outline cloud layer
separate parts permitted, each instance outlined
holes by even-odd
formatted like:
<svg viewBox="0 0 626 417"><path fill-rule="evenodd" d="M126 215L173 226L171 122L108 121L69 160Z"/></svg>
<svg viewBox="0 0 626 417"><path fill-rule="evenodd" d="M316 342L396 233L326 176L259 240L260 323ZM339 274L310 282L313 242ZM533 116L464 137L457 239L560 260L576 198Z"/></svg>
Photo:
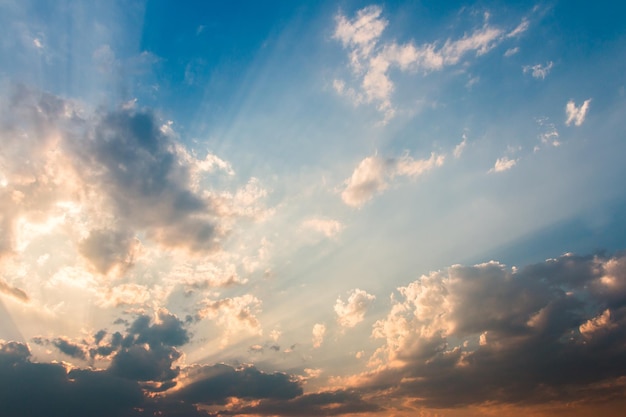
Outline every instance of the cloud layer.
<svg viewBox="0 0 626 417"><path fill-rule="evenodd" d="M626 366L626 256L579 256L569 254L519 269L510 269L495 261L473 266L456 265L442 271L430 273L399 289L389 314L374 325L373 335L385 343L369 360L376 370L356 376L351 381L365 390L388 390L390 397L413 398L414 406L457 407L488 402L522 404L609 399L623 394Z"/></svg>

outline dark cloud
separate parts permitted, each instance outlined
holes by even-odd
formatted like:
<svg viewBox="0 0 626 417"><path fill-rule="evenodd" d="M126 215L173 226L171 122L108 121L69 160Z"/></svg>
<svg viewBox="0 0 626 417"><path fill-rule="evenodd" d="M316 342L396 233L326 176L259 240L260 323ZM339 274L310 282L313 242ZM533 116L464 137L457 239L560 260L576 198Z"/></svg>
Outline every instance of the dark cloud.
<svg viewBox="0 0 626 417"><path fill-rule="evenodd" d="M388 317L376 323L373 336L386 339L386 344L372 359L396 363L377 371L356 376L357 385L370 392L386 391L390 397L414 398L417 405L433 407L454 407L491 402L524 404L535 403L581 401L619 396L625 392L626 362L626 255L606 256L577 256L570 254L512 272L497 262L467 267L455 265L444 271L432 273L400 289L400 297Z"/></svg>
<svg viewBox="0 0 626 417"><path fill-rule="evenodd" d="M57 338L52 341L53 345L57 347L61 352L69 356L79 359L86 359L86 353L82 346L81 346L63 338Z"/></svg>
<svg viewBox="0 0 626 417"><path fill-rule="evenodd" d="M153 323L150 317L143 315L138 317L129 327L125 337L113 335L109 346L99 346L96 351L104 352L117 350L107 371L114 375L136 381L148 382L143 387L159 391L172 386L180 371L178 367L173 367L173 363L182 355L175 347L186 344L189 340L189 336L183 322L174 315L161 310L158 315L158 321Z"/></svg>
<svg viewBox="0 0 626 417"><path fill-rule="evenodd" d="M303 394L299 383L290 376L283 373L265 373L251 366L240 369L236 369L226 365L218 364L218 365L199 367L193 371L193 382L189 383L179 390L172 394L171 398L191 403L214 404L225 404L230 396L245 399L272 399L287 400Z"/></svg>
<svg viewBox="0 0 626 417"><path fill-rule="evenodd" d="M214 222L206 215L211 213L209 202L191 190L190 165L180 157L176 143L157 121L154 115L148 111L120 110L101 115L90 135L89 145L80 151L85 153L83 161L89 164L92 181L110 197L118 218L126 220L127 226L147 230L151 237L168 246L184 246L194 251L214 249L216 235Z"/></svg>
<svg viewBox="0 0 626 417"><path fill-rule="evenodd" d="M3 417L41 417L96 416L110 417L123 415L126 411L143 404L144 397L140 388L135 382L116 377L104 371L78 370L67 370L62 364L36 363L30 361L30 351L26 345L16 342L0 343L0 401Z"/></svg>

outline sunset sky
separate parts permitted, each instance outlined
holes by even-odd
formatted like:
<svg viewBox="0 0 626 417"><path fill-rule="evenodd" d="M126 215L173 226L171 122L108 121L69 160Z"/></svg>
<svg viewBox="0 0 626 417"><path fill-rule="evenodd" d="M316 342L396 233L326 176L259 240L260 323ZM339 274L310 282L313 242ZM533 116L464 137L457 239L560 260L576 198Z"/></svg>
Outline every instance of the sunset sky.
<svg viewBox="0 0 626 417"><path fill-rule="evenodd" d="M412 416L621 416L626 405L626 42L625 6L615 1L323 1L70 1L0 0L0 414L7 417Z"/></svg>

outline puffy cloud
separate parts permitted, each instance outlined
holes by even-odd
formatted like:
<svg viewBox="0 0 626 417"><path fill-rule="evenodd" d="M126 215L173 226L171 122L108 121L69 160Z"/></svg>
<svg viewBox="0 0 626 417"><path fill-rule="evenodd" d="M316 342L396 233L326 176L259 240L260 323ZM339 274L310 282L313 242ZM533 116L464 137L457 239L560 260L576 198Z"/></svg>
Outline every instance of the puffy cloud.
<svg viewBox="0 0 626 417"><path fill-rule="evenodd" d="M489 173L493 173L502 172L510 169L517 164L517 160L513 159L509 159L509 158L505 156L506 157L498 158L496 161L494 165L488 172Z"/></svg>
<svg viewBox="0 0 626 417"><path fill-rule="evenodd" d="M312 341L314 349L315 348L319 348L322 344L323 343L326 331L326 327L325 325L320 323L316 323L313 327L312 332L312 337L313 335Z"/></svg>
<svg viewBox="0 0 626 417"><path fill-rule="evenodd" d="M260 312L261 300L250 294L244 294L246 295L229 298L217 299L219 300L206 299L202 301L201 307L196 314L196 319L199 320L206 318L214 319L216 323L224 328L225 332L222 339L222 345L226 345L229 341L230 337L242 330L257 334L261 334L261 327L256 315Z"/></svg>
<svg viewBox="0 0 626 417"><path fill-rule="evenodd" d="M454 265L442 271L432 272L402 288L393 296L390 313L374 325L373 336L383 340L385 344L369 359L373 370L348 380L365 391L383 392L390 398L403 398L416 407L454 407L487 402L523 404L580 401L611 397L622 390L626 369L626 256L579 256L567 254L558 258L520 268L509 269L495 261L473 266Z"/></svg>
<svg viewBox="0 0 626 417"><path fill-rule="evenodd" d="M444 156L433 153L428 159L415 160L407 154L399 158L389 158L385 159L376 155L368 157L362 160L354 171L351 177L346 180L346 187L341 195L344 202L348 205L355 207L359 207L369 200L375 195L386 189L388 185L388 181L398 176L406 176L414 179L437 167L443 166Z"/></svg>
<svg viewBox="0 0 626 417"><path fill-rule="evenodd" d="M573 100L568 101L565 108L566 114L566 118L565 125L570 126L573 122L575 126L581 126L584 121L590 105L591 99L586 99L580 107L578 108Z"/></svg>
<svg viewBox="0 0 626 417"><path fill-rule="evenodd" d="M537 64L532 66L528 65L523 67L523 73L527 73L530 72L532 76L537 79L544 79L549 73L553 66L553 62L549 61L545 66L541 64Z"/></svg>
<svg viewBox="0 0 626 417"><path fill-rule="evenodd" d="M262 204L267 192L256 178L236 190L214 190L207 174L219 171L229 175L235 174L229 163L210 153L204 158L198 158L180 143L170 123L162 123L152 111L125 106L112 110L88 110L74 102L23 87L15 87L12 94L2 98L0 124L4 145L0 153L0 255L23 251L35 238L55 232L77 243L78 251L98 273L106 274L113 270L123 272L132 265L142 244L156 243L159 247L184 249L190 252L206 254L216 251L236 220L243 217L261 219L271 214Z"/></svg>
<svg viewBox="0 0 626 417"><path fill-rule="evenodd" d="M373 295L359 289L355 289L350 292L350 294L345 304L339 296L334 307L334 311L336 312L338 322L341 326L350 328L354 327L363 320L368 308L372 304L376 297Z"/></svg>
<svg viewBox="0 0 626 417"><path fill-rule="evenodd" d="M382 9L378 6L370 6L357 11L355 18L350 19L340 13L337 17L334 36L349 52L350 66L360 83L360 93L351 88L346 88L345 82L336 79L333 84L336 91L351 98L356 104L367 103L376 103L378 108L384 115L383 123L389 121L396 113L390 100L395 86L388 74L393 67L405 71L419 71L426 72L440 70L446 66L456 65L467 54L473 52L478 56L485 54L508 37L519 35L527 29L529 23L525 20L515 29L507 35L503 30L492 26L487 22L481 27L455 40L448 39L444 42L427 43L416 46L412 41L404 44L382 41L381 36L389 21L381 17Z"/></svg>

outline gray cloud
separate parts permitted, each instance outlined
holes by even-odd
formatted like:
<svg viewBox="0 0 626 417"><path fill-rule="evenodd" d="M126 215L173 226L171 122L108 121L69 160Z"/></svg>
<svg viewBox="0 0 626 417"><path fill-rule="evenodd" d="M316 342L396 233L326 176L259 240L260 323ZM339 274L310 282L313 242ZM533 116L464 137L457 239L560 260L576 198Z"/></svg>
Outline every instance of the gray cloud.
<svg viewBox="0 0 626 417"><path fill-rule="evenodd" d="M38 363L30 362L30 351L26 345L16 342L0 343L0 387L0 404L2 404L2 415L9 417L31 417L94 416L116 416L142 404L144 398L139 386L135 382L116 377L107 372L86 370L67 370L62 364Z"/></svg>
<svg viewBox="0 0 626 417"><path fill-rule="evenodd" d="M375 371L356 376L351 380L364 390L389 390L390 397L414 398L415 405L434 407L454 407L487 402L514 403L535 403L579 401L611 397L623 392L626 373L626 255L606 256L579 256L569 254L517 270L494 262L469 267L456 265L442 271L431 273L400 289L400 295L388 316L374 325L374 336L385 339L385 344L371 360L396 364L382 367Z"/></svg>
<svg viewBox="0 0 626 417"><path fill-rule="evenodd" d="M225 404L229 397L234 397L246 399L267 399L286 400L302 395L302 389L299 382L293 380L292 376L282 373L265 373L251 366L240 369L236 369L227 365L220 364L216 365L199 367L193 371L193 381L174 393L170 398L192 403L215 404Z"/></svg>
<svg viewBox="0 0 626 417"><path fill-rule="evenodd" d="M136 243L135 236L140 233L163 246L183 248L192 252L207 252L219 248L219 242L229 229L221 218L237 216L232 209L224 215L224 202L215 200L197 186L200 176L209 170L207 163L214 160L227 164L216 157L201 161L190 155L178 141L169 124L163 122L151 111L126 108L109 111L102 109L87 111L77 103L45 93L18 86L0 102L0 131L4 137L0 157L0 256L15 251L15 225L18 218L40 222L53 212L60 214L64 209L57 203L74 204L81 214L80 230L72 231L84 237L78 246L79 252L102 274L117 266L125 268L132 264Z"/></svg>

